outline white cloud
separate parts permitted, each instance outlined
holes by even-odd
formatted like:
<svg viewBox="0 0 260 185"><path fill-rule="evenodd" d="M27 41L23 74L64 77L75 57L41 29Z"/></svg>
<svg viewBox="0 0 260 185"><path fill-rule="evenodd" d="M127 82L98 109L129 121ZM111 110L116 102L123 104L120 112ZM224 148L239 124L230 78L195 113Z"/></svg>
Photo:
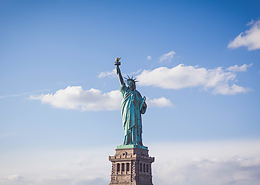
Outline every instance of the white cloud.
<svg viewBox="0 0 260 185"><path fill-rule="evenodd" d="M171 101L170 100L163 97L159 98L150 100L147 100L147 102L148 106L155 107L172 107L173 105Z"/></svg>
<svg viewBox="0 0 260 185"><path fill-rule="evenodd" d="M153 70L144 70L141 74L137 76L137 80L139 81L139 85L144 86L153 86L160 87L166 89L179 89L191 87L202 87L204 90L213 89L213 94L230 94L245 93L249 91L249 89L235 84L234 83L236 80L236 74L233 72L224 70L220 67L213 69L200 68L197 66L185 66L183 63L177 66L172 68L162 67L157 68Z"/></svg>
<svg viewBox="0 0 260 185"><path fill-rule="evenodd" d="M65 89L61 89L57 91L53 94L44 94L36 96L30 96L29 99L36 100L40 100L44 104L49 104L56 108L69 109L73 109L85 111L90 111L113 110L119 110L121 103L122 99L122 95L119 90L115 90L107 93L103 93L99 90L95 89L86 90L84 91L81 86L69 86ZM162 107L167 106L171 106L171 101L163 97L162 98L150 100L152 106Z"/></svg>
<svg viewBox="0 0 260 185"><path fill-rule="evenodd" d="M153 58L149 55L148 57L147 55L147 59L150 60Z"/></svg>
<svg viewBox="0 0 260 185"><path fill-rule="evenodd" d="M107 72L102 72L98 75L98 79L99 78L108 77L106 76L111 77L116 77L116 69L111 70L113 71Z"/></svg>
<svg viewBox="0 0 260 185"><path fill-rule="evenodd" d="M121 93L117 90L102 94L100 90L95 89L85 90L84 92L81 86L69 86L65 89L62 89L57 91L53 94L49 94L36 96L31 96L28 98L32 99L36 99L41 100L43 104L47 103L52 105L52 106L56 108L71 109L79 109L83 111L92 111L109 110L113 110L120 109L120 103L122 99L122 97Z"/></svg>
<svg viewBox="0 0 260 185"><path fill-rule="evenodd" d="M173 51L169 51L171 52L164 54L161 56L160 56L159 60L160 58L159 62L165 61L165 60L170 62L175 54L177 54Z"/></svg>
<svg viewBox="0 0 260 185"><path fill-rule="evenodd" d="M248 48L248 50L253 50L260 49L260 20L256 21L251 21L251 22L247 24L252 27L250 29L245 31L245 32L240 33L235 39L228 44L228 48L236 48L244 46Z"/></svg>
<svg viewBox="0 0 260 185"><path fill-rule="evenodd" d="M246 72L248 67L250 67L254 64L252 63L248 65L246 64L245 64L241 66L236 65L228 67L226 70L230 71L239 72Z"/></svg>
<svg viewBox="0 0 260 185"><path fill-rule="evenodd" d="M239 86L235 84L234 83L231 87L227 84L223 84L223 85L216 86L213 91L213 94L217 94L230 95L234 95L238 93L246 93L251 90L249 88L245 88L241 86Z"/></svg>

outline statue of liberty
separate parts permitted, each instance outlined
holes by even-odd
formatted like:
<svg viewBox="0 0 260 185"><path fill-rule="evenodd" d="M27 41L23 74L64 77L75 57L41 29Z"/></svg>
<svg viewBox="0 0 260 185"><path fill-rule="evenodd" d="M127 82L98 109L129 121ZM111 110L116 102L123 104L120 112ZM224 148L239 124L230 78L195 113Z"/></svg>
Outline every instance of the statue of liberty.
<svg viewBox="0 0 260 185"><path fill-rule="evenodd" d="M142 123L141 114L145 114L147 107L145 100L147 99L144 96L143 99L141 95L136 89L136 79L128 77L129 78L126 78L127 87L124 81L119 67L120 63L120 61L119 63L120 58L117 58L115 63L116 67L116 71L118 75L120 84L121 85L120 90L123 96L123 98L121 106L121 111L124 133L124 141L123 145L119 146L118 148L124 147L128 147L126 145L136 148L148 148L142 145Z"/></svg>

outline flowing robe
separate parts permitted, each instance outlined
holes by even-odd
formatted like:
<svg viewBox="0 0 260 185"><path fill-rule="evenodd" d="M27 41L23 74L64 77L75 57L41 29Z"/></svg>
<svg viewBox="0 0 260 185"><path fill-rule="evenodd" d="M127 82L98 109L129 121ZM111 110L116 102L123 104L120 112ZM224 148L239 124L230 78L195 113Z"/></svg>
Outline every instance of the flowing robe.
<svg viewBox="0 0 260 185"><path fill-rule="evenodd" d="M141 114L144 114L146 110L146 106L145 102L140 93L136 90L131 91L125 84L122 84L120 90L123 96L123 100L121 105L121 109L122 119L125 136L124 141L124 145L128 145L132 144L137 145L141 145L142 147L142 125Z"/></svg>

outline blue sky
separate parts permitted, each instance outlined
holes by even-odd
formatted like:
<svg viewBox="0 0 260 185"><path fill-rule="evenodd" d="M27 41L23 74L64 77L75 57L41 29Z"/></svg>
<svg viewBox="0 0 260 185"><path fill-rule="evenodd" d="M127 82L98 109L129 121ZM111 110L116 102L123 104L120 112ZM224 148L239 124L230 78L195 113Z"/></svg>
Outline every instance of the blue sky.
<svg viewBox="0 0 260 185"><path fill-rule="evenodd" d="M121 56L121 69L123 74L138 77L137 90L147 97L148 109L143 118L143 143L150 148L150 154L157 158L153 166L154 183L163 185L178 184L182 185L207 184L214 181L216 185L233 184L237 185L250 184L259 184L260 152L259 148L260 138L260 100L259 95L260 65L259 61L260 55L260 3L256 1L239 1L22 1L0 1L0 108L1 112L0 131L0 165L0 184L29 184L33 185L48 184L76 184L109 184L110 163L107 159L109 155L113 155L115 147L123 143L123 132L120 111L121 96L119 91L119 83L114 71L114 59ZM194 166L197 171L193 176ZM220 175L224 170L227 175ZM204 177L205 172L210 173Z"/></svg>

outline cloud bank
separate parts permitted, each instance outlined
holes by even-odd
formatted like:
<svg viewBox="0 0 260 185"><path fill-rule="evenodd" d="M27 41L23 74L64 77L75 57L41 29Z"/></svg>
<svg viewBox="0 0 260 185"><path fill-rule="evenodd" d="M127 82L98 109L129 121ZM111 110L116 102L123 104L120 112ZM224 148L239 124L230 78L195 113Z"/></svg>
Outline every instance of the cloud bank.
<svg viewBox="0 0 260 185"><path fill-rule="evenodd" d="M193 182L193 184L208 185L246 185L244 184L257 185L260 181L259 173L260 167L260 158L250 159L233 158L227 159L217 159L219 158L212 159L198 158L176 157L173 161L166 163L158 169L155 170L160 173L159 177L155 179L156 182L161 184L168 185L176 184L177 185L185 185L190 183L188 182ZM171 178L167 178L167 176L171 176Z"/></svg>
<svg viewBox="0 0 260 185"><path fill-rule="evenodd" d="M227 140L225 141L191 142L153 143L149 143L150 155L155 157L156 159L152 166L153 172L153 183L163 185L248 185L260 185L260 140L235 140L231 141ZM108 155L114 155L114 146L101 146L96 148L77 150L73 149L61 150L58 149L29 151L25 150L10 154L4 153L0 153L0 163L2 164L0 170L0 184L9 185L98 185L108 185L110 180L111 164L108 160ZM7 161L12 161L12 163L6 162Z"/></svg>
<svg viewBox="0 0 260 185"><path fill-rule="evenodd" d="M205 90L212 89L212 93L215 94L230 95L234 95L238 93L247 93L250 89L240 86L236 85L235 82L237 81L235 72L246 71L246 68L253 64L248 65L238 66L237 65L227 68L227 70L223 70L220 66L214 69L199 68L198 66L186 66L183 64L181 64L173 68L161 67L157 68L153 70L143 70L141 74L137 76L137 80L139 81L139 85L144 86L151 86L160 87L164 89L174 89L176 90L186 88L197 87L201 87Z"/></svg>
<svg viewBox="0 0 260 185"><path fill-rule="evenodd" d="M152 155L158 156L154 165L154 184L170 185L174 184L179 185L188 185L192 184L209 185L246 185L244 184L256 185L260 183L260 149L253 148L259 144L260 140L244 141L243 140L237 141L230 141L226 141L204 142L170 143L159 144L150 146L150 150L153 151L151 147L159 147L164 148L164 152L157 151Z"/></svg>
<svg viewBox="0 0 260 185"><path fill-rule="evenodd" d="M256 21L251 21L248 25L252 26L251 27L250 29L245 31L245 32L240 33L235 39L228 44L228 48L236 48L244 46L248 48L248 50L253 50L260 49L260 20Z"/></svg>
<svg viewBox="0 0 260 185"><path fill-rule="evenodd" d="M119 110L121 103L122 99L122 95L119 90L112 91L107 93L103 93L99 90L95 89L85 90L85 92L81 86L68 86L67 88L58 90L53 94L44 94L36 96L30 96L29 99L34 100L40 100L44 104L50 104L52 107L64 109L73 109L85 111L90 111L113 110ZM170 100L163 97L146 101L148 105L151 105L151 107L168 107L173 105Z"/></svg>

